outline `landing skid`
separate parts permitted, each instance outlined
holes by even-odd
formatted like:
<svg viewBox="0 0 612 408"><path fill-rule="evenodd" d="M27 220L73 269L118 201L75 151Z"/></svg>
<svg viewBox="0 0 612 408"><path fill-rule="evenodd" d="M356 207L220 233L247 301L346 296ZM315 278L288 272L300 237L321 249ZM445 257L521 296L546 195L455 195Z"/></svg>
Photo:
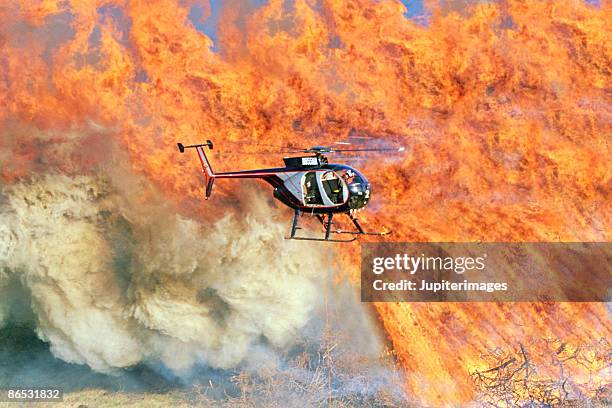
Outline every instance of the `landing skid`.
<svg viewBox="0 0 612 408"><path fill-rule="evenodd" d="M348 217L350 218L354 225L357 231L352 231L336 230L331 233L338 234L345 234L360 235L381 236L390 235L393 231L372 232L368 232L364 231L362 227L356 217L354 217L351 213L347 213ZM322 216L318 216L323 225Z"/></svg>
<svg viewBox="0 0 612 408"><path fill-rule="evenodd" d="M348 239L344 240L340 239L336 239L328 238L329 239L321 238L320 238L298 237L285 237L285 239L290 240L312 241L325 242L352 242L358 239L355 237Z"/></svg>
<svg viewBox="0 0 612 408"><path fill-rule="evenodd" d="M384 236L389 235L393 232L392 231L374 232L365 232L351 231L335 230L337 231L332 231L333 234L344 234L361 235L380 236Z"/></svg>
<svg viewBox="0 0 612 408"><path fill-rule="evenodd" d="M296 237L296 231L301 228L298 226L299 210L295 209L290 238L289 236L284 239L309 241L330 242L351 242L356 240L358 235L383 236L391 234L393 231L369 232L364 231L356 218L350 213L347 214L353 223L357 231L332 230L332 225L333 213L327 214L327 217L317 214L316 217L324 228L325 238ZM350 234L354 236L352 239L338 239L330 238L330 234Z"/></svg>

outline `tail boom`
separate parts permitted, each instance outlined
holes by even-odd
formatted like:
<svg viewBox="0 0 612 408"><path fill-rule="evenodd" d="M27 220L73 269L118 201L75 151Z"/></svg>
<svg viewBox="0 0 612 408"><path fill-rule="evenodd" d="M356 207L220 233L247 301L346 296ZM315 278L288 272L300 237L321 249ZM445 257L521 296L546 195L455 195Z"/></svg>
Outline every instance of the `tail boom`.
<svg viewBox="0 0 612 408"><path fill-rule="evenodd" d="M276 168L256 170L250 170L227 172L215 173L205 153L205 148L213 149L213 142L209 140L205 143L185 146L181 143L177 143L178 149L183 154L187 148L195 148L201 163L202 169L205 179L206 189L205 198L208 199L211 195L215 179L219 178L236 179L261 179L276 187L283 183L283 177L278 175L287 172L287 168Z"/></svg>

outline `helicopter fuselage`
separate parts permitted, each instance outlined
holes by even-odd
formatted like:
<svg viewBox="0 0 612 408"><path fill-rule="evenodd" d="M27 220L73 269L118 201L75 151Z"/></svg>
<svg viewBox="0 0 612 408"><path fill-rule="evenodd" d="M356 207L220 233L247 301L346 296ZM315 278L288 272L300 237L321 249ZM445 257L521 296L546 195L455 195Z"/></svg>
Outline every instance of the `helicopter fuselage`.
<svg viewBox="0 0 612 408"><path fill-rule="evenodd" d="M224 173L216 173L215 178L258 178L264 180L274 188L274 197L289 207L305 213L321 214L336 213L343 213L359 210L366 206L371 196L371 186L365 177L355 169L347 165L326 163L319 165L289 166L281 168L275 168ZM288 158L291 165L290 159L303 159L306 164L313 158L312 164L319 158L312 156L297 158Z"/></svg>

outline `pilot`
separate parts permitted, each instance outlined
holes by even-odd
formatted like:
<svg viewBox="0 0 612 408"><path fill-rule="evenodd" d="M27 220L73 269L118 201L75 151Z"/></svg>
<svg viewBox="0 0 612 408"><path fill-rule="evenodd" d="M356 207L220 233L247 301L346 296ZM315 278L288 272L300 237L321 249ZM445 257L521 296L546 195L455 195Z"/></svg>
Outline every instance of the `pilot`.
<svg viewBox="0 0 612 408"><path fill-rule="evenodd" d="M342 184L336 174L332 172L323 173L322 180L327 186L329 193L329 197L331 201L335 204L340 203L342 198L341 193Z"/></svg>
<svg viewBox="0 0 612 408"><path fill-rule="evenodd" d="M318 204L322 204L319 194L317 192L316 176L314 172L306 174L304 181L305 192L306 192L304 199L305 199L305 204L315 205Z"/></svg>
<svg viewBox="0 0 612 408"><path fill-rule="evenodd" d="M355 173L350 169L348 169L343 175L343 177L348 185L352 184L352 181L353 183L355 177Z"/></svg>
<svg viewBox="0 0 612 408"><path fill-rule="evenodd" d="M313 190L311 181L307 180L305 183L306 191L306 196L305 198L306 204L310 204L314 201L315 195Z"/></svg>

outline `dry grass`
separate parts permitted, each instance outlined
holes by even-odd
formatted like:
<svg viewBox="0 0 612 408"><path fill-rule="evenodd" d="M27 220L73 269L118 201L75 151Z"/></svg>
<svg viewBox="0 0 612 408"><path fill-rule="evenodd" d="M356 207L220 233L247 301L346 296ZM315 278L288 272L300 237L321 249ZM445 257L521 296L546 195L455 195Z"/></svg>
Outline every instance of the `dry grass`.
<svg viewBox="0 0 612 408"><path fill-rule="evenodd" d="M518 350L510 352L499 349L493 350L483 357L488 363L488 368L472 371L472 377L479 391L478 399L479 405L489 407L546 407L553 408L558 407L595 408L612 406L612 347L605 338L587 345L572 346L557 339L541 339L528 346L520 344Z"/></svg>
<svg viewBox="0 0 612 408"><path fill-rule="evenodd" d="M275 362L265 363L255 372L244 371L223 380L224 386L204 379L188 387L162 390L148 389L144 391L111 391L94 387L66 393L62 402L48 405L53 407L90 408L121 407L188 407L243 408L290 408L321 407L338 408L361 407L409 407L403 392L403 381L390 356L384 358L366 357L340 351L336 336L329 335L324 338L323 344L313 350L306 347L302 352L282 357L283 363ZM0 407L40 407L41 403L14 404L0 403Z"/></svg>

